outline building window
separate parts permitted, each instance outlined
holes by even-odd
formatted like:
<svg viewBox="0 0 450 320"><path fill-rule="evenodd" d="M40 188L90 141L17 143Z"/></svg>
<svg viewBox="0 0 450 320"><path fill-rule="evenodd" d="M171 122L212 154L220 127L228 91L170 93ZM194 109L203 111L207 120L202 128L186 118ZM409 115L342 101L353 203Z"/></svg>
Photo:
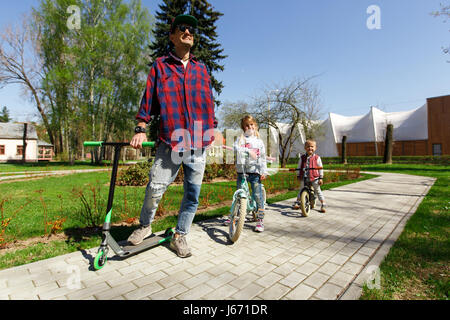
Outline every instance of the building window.
<svg viewBox="0 0 450 320"><path fill-rule="evenodd" d="M432 144L432 152L433 156L441 156L442 154L442 144Z"/></svg>
<svg viewBox="0 0 450 320"><path fill-rule="evenodd" d="M23 153L23 146L21 145L19 145L18 144L17 149L16 155L22 155Z"/></svg>
<svg viewBox="0 0 450 320"><path fill-rule="evenodd" d="M5 145L0 145L0 155L5 155Z"/></svg>

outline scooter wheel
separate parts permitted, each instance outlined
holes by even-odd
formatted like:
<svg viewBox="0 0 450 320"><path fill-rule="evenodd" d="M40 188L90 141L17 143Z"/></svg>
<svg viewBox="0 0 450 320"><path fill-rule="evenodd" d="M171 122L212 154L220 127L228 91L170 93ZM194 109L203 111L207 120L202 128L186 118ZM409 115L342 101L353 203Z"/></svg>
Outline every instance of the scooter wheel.
<svg viewBox="0 0 450 320"><path fill-rule="evenodd" d="M94 263L94 267L96 270L100 270L106 263L107 259L107 249L105 248L100 248L95 258Z"/></svg>
<svg viewBox="0 0 450 320"><path fill-rule="evenodd" d="M303 217L307 217L309 214L311 206L310 205L310 196L308 191L307 190L303 190L301 193L300 198L300 204L301 214Z"/></svg>

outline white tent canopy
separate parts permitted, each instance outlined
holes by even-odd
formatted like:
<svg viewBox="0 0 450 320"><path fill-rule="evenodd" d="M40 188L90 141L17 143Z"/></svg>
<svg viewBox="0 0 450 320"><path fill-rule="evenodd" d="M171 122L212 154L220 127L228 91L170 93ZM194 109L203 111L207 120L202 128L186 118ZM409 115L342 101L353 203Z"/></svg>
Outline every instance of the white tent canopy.
<svg viewBox="0 0 450 320"><path fill-rule="evenodd" d="M388 113L374 107L365 115L355 116L344 116L333 113L329 113L328 119L320 121L320 129L316 137L317 145L317 153L322 156L338 156L338 152L336 143L341 143L343 135L347 136L347 142L351 143L364 142L382 142L385 138L386 128L388 124L393 124L394 128L394 140L400 141L421 140L428 140L428 132L427 104L409 111L395 112ZM290 157L295 157L304 152L304 144L305 140L303 130L299 124L297 128L301 134L292 147ZM281 123L277 124L281 129L282 134L287 134L289 128L288 124ZM271 136L277 136L272 128Z"/></svg>
<svg viewBox="0 0 450 320"><path fill-rule="evenodd" d="M372 109L376 131L376 141L384 141L387 124L393 124L394 128L394 140L400 141L421 140L428 140L427 110L427 106L426 104L421 107L408 111L387 113L375 108Z"/></svg>

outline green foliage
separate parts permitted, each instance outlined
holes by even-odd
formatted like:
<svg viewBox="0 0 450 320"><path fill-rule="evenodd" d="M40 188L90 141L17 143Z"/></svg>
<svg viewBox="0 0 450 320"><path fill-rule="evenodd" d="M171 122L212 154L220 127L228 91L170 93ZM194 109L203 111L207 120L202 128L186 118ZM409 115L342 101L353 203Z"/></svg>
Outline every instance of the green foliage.
<svg viewBox="0 0 450 320"><path fill-rule="evenodd" d="M103 221L104 216L107 208L107 202L106 191L104 193L98 180L95 185L88 184L88 191L78 187L75 187L72 192L73 192L74 196L80 199L82 206L78 211L78 215L75 215L76 218L80 220L83 226L95 228L99 227Z"/></svg>
<svg viewBox="0 0 450 320"><path fill-rule="evenodd" d="M5 123L11 121L10 114L8 109L5 105L0 112L0 122Z"/></svg>
<svg viewBox="0 0 450 320"><path fill-rule="evenodd" d="M68 158L72 161L80 154L84 140L97 140L125 139L129 137L145 83L145 76L147 72L146 57L150 41L152 18L146 9L142 7L140 0L125 1L121 0L104 1L100 0L42 0L39 7L33 13L33 24L39 32L39 53L43 62L43 100L51 128L48 133L54 133L55 149L57 153L68 152ZM81 10L80 28L69 28L67 24L70 15L66 9L71 5L77 5ZM93 149L94 158L98 163L102 158L97 149Z"/></svg>
<svg viewBox="0 0 450 320"><path fill-rule="evenodd" d="M116 185L123 186L144 186L148 184L149 180L149 172L152 164L148 161L143 161L145 162L140 162L122 171L118 174Z"/></svg>
<svg viewBox="0 0 450 320"><path fill-rule="evenodd" d="M208 182L209 182L216 178L220 178L235 179L237 175L236 173L236 169L234 164L219 164L213 163L211 164L207 164L205 168L204 176L203 181Z"/></svg>
<svg viewBox="0 0 450 320"><path fill-rule="evenodd" d="M130 167L123 171L119 172L117 179L116 185L123 186L144 186L148 184L149 180L149 173L151 166L151 162L147 161L143 162L140 162ZM205 167L203 182L210 182L216 178L221 178L234 179L236 176L236 170L234 164L217 164L215 163L211 164L207 164ZM184 178L184 172L181 166L174 182L177 183L182 183Z"/></svg>

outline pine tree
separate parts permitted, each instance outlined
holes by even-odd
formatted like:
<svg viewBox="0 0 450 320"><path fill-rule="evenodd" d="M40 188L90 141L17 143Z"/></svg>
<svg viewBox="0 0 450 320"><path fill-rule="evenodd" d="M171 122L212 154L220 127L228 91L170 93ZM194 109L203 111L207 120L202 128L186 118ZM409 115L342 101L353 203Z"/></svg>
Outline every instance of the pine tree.
<svg viewBox="0 0 450 320"><path fill-rule="evenodd" d="M178 15L183 13L186 11L188 2L187 0L162 0L163 3L159 5L160 11L157 11L155 16L156 20L155 27L153 31L155 39L153 43L149 46L152 51L151 58L152 58L152 62L156 60L156 58L166 55L173 49L173 45L171 43L169 39L170 28L172 20Z"/></svg>
<svg viewBox="0 0 450 320"><path fill-rule="evenodd" d="M168 54L174 48L169 39L170 28L172 20L179 14L189 14L195 17L198 21L198 26L194 41L194 46L191 51L196 56L198 60L204 63L210 75L212 88L219 96L224 85L214 77L213 72L223 71L224 67L217 62L228 57L223 54L223 49L220 48L220 44L216 42L217 36L215 23L223 14L217 11L209 4L207 0L163 0L159 6L160 10L156 12L156 24L154 32L155 40L150 46L152 53L151 57L153 61L157 58ZM220 101L216 100L216 105L220 105Z"/></svg>
<svg viewBox="0 0 450 320"><path fill-rule="evenodd" d="M0 122L2 123L6 123L11 121L11 120L8 108L5 106L4 106L0 113Z"/></svg>

